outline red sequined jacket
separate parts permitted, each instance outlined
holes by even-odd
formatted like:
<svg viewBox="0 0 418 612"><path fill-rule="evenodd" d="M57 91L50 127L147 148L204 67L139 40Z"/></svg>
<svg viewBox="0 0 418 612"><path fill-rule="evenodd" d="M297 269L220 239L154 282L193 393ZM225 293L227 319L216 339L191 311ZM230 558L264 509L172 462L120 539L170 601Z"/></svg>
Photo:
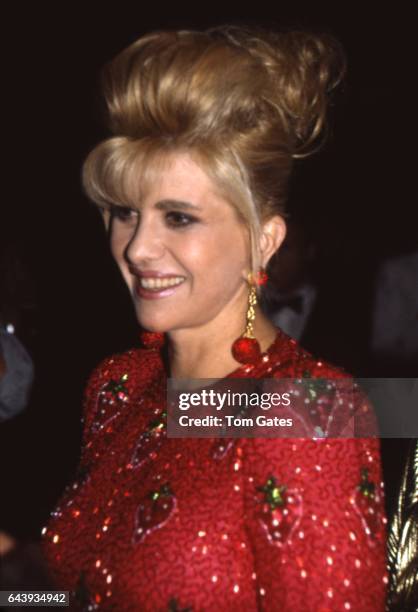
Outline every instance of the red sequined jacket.
<svg viewBox="0 0 418 612"><path fill-rule="evenodd" d="M57 588L69 590L73 609L130 611L264 611L319 612L331 611L383 612L386 591L385 526L378 438L313 439L180 439L165 436L166 373L158 350L135 349L107 359L93 372L86 390L82 455L77 480L67 487L43 534L43 549ZM344 375L339 369L317 361L279 330L276 340L256 365L239 367L230 377L279 378L304 376L338 378ZM353 410L365 409L361 401ZM345 406L335 405L334 413Z"/></svg>

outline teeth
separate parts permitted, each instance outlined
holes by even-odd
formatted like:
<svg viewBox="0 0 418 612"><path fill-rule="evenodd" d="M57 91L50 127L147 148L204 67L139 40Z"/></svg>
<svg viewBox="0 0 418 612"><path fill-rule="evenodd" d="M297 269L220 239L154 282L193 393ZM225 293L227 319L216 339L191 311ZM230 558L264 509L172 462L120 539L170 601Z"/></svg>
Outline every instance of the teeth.
<svg viewBox="0 0 418 612"><path fill-rule="evenodd" d="M184 281L184 277L172 277L164 279L160 278L141 278L140 281L141 287L148 289L159 289L163 288L172 287L178 285Z"/></svg>

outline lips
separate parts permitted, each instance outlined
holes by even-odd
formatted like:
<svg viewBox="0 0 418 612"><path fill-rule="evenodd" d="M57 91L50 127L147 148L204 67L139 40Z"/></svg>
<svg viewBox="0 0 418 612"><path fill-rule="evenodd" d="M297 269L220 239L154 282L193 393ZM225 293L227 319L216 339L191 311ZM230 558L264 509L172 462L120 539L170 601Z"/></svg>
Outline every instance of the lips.
<svg viewBox="0 0 418 612"><path fill-rule="evenodd" d="M162 297L166 297L173 294L176 290L186 279L182 276L154 271L141 271L130 267L130 272L136 277L135 288L135 293L140 297L151 299Z"/></svg>

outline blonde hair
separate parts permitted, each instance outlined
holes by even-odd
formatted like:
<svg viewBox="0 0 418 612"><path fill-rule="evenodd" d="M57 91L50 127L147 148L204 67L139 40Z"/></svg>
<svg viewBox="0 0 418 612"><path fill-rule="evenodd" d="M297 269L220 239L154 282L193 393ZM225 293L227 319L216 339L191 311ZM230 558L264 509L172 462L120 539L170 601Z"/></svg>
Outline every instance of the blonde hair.
<svg viewBox="0 0 418 612"><path fill-rule="evenodd" d="M100 206L115 204L137 204L157 160L173 152L187 151L213 180L222 194L234 207L249 229L253 272L259 268L258 241L262 222L277 214L284 215L290 173L295 159L305 157L319 149L325 138L328 95L341 79L345 70L345 57L340 45L332 36L298 31L269 32L226 26L202 32L193 31L157 32L143 36L123 51L103 70L103 84L108 113L108 123L113 136L99 144L88 156L83 169L83 184L88 196Z"/></svg>

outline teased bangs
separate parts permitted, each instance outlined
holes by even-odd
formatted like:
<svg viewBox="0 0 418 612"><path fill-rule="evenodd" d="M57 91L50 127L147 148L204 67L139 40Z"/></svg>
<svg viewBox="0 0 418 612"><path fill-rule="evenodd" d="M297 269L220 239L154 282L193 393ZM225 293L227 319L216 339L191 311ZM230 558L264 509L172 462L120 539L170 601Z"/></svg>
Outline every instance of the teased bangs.
<svg viewBox="0 0 418 612"><path fill-rule="evenodd" d="M108 208L112 205L119 205L128 206L133 208L137 207L147 191L163 172L168 160L168 154L163 145L154 141L134 141L124 137L114 137L100 143L88 156L83 166L82 183L87 196L101 208Z"/></svg>

